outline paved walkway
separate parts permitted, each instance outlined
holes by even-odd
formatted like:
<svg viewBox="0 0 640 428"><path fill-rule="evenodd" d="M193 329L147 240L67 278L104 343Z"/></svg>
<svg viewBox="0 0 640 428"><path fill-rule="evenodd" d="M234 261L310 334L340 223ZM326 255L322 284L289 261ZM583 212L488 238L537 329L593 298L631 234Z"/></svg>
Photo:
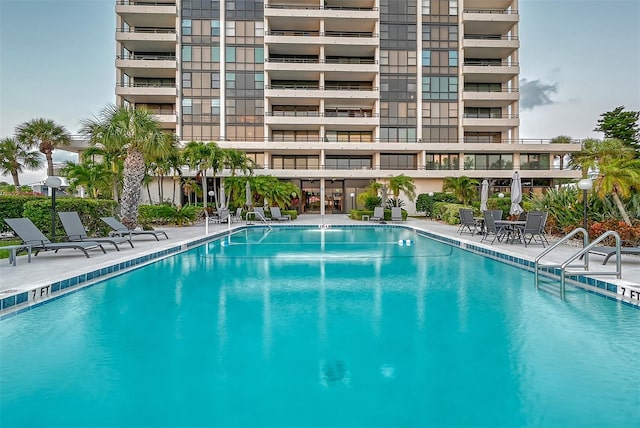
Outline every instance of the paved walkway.
<svg viewBox="0 0 640 428"><path fill-rule="evenodd" d="M121 244L121 251L115 251L112 246L105 245L106 255L98 250L90 251L91 258L85 258L79 250L63 250L56 254L52 252L45 252L33 257L31 263L27 263L27 255L22 255L17 258L17 266L10 265L6 259L0 259L0 298L22 291L28 291L89 272L104 268L165 249L183 245L206 236L204 223L187 227L163 228L169 236L169 241L161 238L159 242L152 237L139 236L134 238L135 249ZM457 234L457 226L452 226L420 218L409 218L403 225L412 227L459 240L463 242L476 244L499 252L533 261L544 249L538 244L525 248L522 244L493 243L480 243L481 235ZM623 255L622 279L618 280L613 276L597 276L598 279L619 285L640 287L640 257L627 255ZM306 214L299 217L290 224L307 224L311 225L326 224L336 225L361 224L364 222L351 220L344 214L323 216ZM548 262L561 262L576 251L576 247L563 245L549 255ZM603 257L591 254L591 268L610 271L615 269L615 261L612 257L606 267L601 265ZM228 230L228 225L209 225L209 234ZM244 226L243 222L233 224L232 228Z"/></svg>

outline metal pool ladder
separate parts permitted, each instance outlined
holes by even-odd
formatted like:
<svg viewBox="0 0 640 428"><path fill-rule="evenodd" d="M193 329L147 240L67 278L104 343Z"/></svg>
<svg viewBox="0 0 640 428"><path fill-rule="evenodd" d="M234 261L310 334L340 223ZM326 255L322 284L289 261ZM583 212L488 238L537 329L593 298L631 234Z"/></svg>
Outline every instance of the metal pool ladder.
<svg viewBox="0 0 640 428"><path fill-rule="evenodd" d="M253 224L251 220L250 221L250 216L253 217L253 221L260 220L267 226L271 232L272 228L268 221L259 213L254 211L248 211L245 216L247 225L248 224Z"/></svg>
<svg viewBox="0 0 640 428"><path fill-rule="evenodd" d="M561 298L564 299L567 273L571 276L572 274L609 275L615 275L619 280L621 277L621 260L620 253L621 239L618 233L614 231L607 231L589 244L588 232L583 228L576 228L559 241L549 247L537 256L535 260L534 273L534 277L536 289L539 289L539 274L547 270L546 275L551 277L551 270L560 268L560 290ZM616 243L616 271L590 271L588 254L590 250L609 236L614 236ZM583 237L583 247L560 264L541 264L540 262L543 257L551 252L560 245L572 238L578 233L582 233ZM571 265L576 259L583 259L582 264ZM580 266L581 270L569 269Z"/></svg>

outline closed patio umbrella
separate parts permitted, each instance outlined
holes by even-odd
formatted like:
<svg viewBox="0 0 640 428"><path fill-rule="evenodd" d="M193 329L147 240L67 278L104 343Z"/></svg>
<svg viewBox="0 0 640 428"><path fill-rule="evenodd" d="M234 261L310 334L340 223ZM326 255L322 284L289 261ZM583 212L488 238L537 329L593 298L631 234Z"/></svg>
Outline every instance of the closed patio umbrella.
<svg viewBox="0 0 640 428"><path fill-rule="evenodd" d="M523 212L523 208L519 205L522 200L522 196L521 179L517 171L515 171L513 177L511 187L511 202L512 202L510 210L510 215L518 215Z"/></svg>
<svg viewBox="0 0 640 428"><path fill-rule="evenodd" d="M488 193L488 189L489 185L488 181L486 179L482 181L481 192L481 199L480 210L483 211L487 210Z"/></svg>
<svg viewBox="0 0 640 428"><path fill-rule="evenodd" d="M226 207L226 200L224 184L223 183L220 187L219 198L219 208L223 208Z"/></svg>

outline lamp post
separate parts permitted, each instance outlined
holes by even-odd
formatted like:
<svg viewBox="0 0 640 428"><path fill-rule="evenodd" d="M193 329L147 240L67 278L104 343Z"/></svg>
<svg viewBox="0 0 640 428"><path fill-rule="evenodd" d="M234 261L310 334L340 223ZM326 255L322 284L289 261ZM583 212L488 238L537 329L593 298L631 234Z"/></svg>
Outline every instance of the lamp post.
<svg viewBox="0 0 640 428"><path fill-rule="evenodd" d="M213 190L209 190L211 191L208 191L208 195L211 199L211 203L213 203L213 197L215 193Z"/></svg>
<svg viewBox="0 0 640 428"><path fill-rule="evenodd" d="M56 224L56 192L58 188L62 185L62 181L60 177L54 176L49 176L44 182L45 185L51 189L52 204L51 207L51 241L55 242L55 238L56 234L55 232Z"/></svg>
<svg viewBox="0 0 640 428"><path fill-rule="evenodd" d="M355 194L356 193L352 192L350 194L352 205L351 209L355 209L354 200Z"/></svg>
<svg viewBox="0 0 640 428"><path fill-rule="evenodd" d="M588 192L593 186L593 181L588 178L584 178L579 180L577 184L578 188L583 191L583 227L586 231L588 237L589 232L588 225Z"/></svg>

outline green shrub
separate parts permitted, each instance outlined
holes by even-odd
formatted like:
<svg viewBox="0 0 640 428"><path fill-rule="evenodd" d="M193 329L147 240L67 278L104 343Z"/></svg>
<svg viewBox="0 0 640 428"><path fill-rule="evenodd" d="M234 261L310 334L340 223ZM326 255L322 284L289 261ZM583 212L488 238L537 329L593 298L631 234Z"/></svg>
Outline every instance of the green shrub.
<svg viewBox="0 0 640 428"><path fill-rule="evenodd" d="M469 208L473 209L473 207L465 205L454 203L443 202L439 202L434 204L434 217L439 220L441 220L451 225L460 224L459 210L462 208Z"/></svg>
<svg viewBox="0 0 640 428"><path fill-rule="evenodd" d="M456 203L457 201L456 196L450 193L435 192L432 197L427 194L422 194L418 195L416 202L416 210L419 212L425 212L425 215L429 217L433 217L433 207L436 202L443 202Z"/></svg>
<svg viewBox="0 0 640 428"><path fill-rule="evenodd" d="M373 195L369 195L364 198L364 206L366 210L369 210L373 212L374 208L382 205L382 198Z"/></svg>
<svg viewBox="0 0 640 428"><path fill-rule="evenodd" d="M0 232L10 232L11 230L8 225L4 222L4 218L19 218L23 217L24 208L24 204L30 201L37 200L48 201L50 207L50 199L42 196L7 195L0 196Z"/></svg>
<svg viewBox="0 0 640 428"><path fill-rule="evenodd" d="M144 229L149 229L152 224L170 224L179 226L183 226L193 224L205 208L193 205L174 206L163 204L161 205L143 205L139 206L139 216L138 220Z"/></svg>

